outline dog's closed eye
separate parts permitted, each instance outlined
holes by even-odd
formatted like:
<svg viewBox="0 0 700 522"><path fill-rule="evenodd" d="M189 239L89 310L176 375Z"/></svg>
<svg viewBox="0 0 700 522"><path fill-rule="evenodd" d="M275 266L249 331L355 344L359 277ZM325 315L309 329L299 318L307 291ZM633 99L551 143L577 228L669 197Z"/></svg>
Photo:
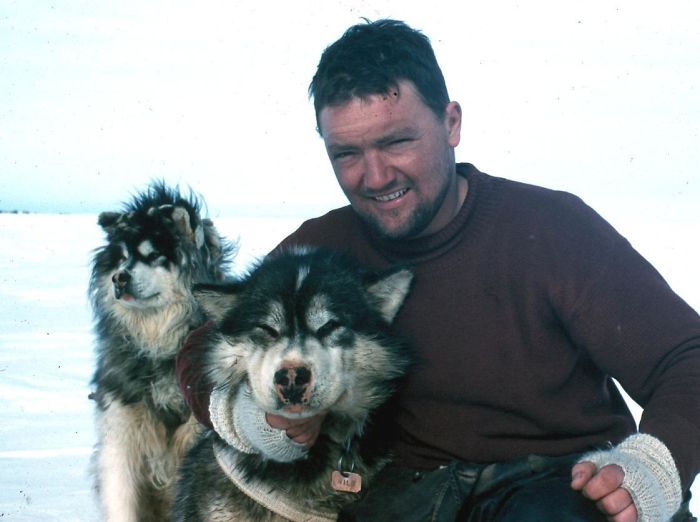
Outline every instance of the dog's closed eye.
<svg viewBox="0 0 700 522"><path fill-rule="evenodd" d="M263 332L268 336L273 339L275 339L279 338L280 334L276 329L266 324L260 323L262 324L259 324L255 325L256 329L257 329Z"/></svg>
<svg viewBox="0 0 700 522"><path fill-rule="evenodd" d="M316 335L320 338L326 337L341 327L342 325L340 322L334 319L329 320L317 330Z"/></svg>
<svg viewBox="0 0 700 522"><path fill-rule="evenodd" d="M167 266L168 262L166 256L161 254L158 252L153 252L146 257L146 262L150 264L150 265L154 265Z"/></svg>

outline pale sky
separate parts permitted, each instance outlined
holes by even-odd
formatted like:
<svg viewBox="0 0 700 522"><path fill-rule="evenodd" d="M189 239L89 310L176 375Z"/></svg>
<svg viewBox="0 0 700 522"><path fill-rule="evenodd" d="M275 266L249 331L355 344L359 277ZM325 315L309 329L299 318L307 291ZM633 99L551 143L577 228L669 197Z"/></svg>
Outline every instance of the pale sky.
<svg viewBox="0 0 700 522"><path fill-rule="evenodd" d="M381 0L361 1L77 1L33 2L4 0L0 4L0 210L92 213L114 208L154 177L189 186L205 197L211 215L314 215L345 203L316 132L312 106L306 91L322 50L362 18L396 17L425 32L431 39L446 78L451 98L461 103L464 116L462 139L456 156L491 174L575 192L607 217L639 215L699 225L700 166L700 7L697 1L451 1L414 2Z"/></svg>

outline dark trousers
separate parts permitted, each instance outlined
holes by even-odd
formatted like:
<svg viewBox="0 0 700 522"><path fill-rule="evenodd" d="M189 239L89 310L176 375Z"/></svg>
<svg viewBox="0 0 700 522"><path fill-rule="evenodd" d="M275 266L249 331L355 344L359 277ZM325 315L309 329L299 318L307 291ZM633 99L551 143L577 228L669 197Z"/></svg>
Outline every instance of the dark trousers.
<svg viewBox="0 0 700 522"><path fill-rule="evenodd" d="M570 488L572 466L578 460L579 455L563 457L550 457L532 456L510 462L485 465L473 465L455 461L446 466L427 472L392 466L385 468L373 482L372 486L360 499L344 509L338 521L407 522L419 521L444 522L527 522L532 521L605 522L605 518L589 500ZM694 520L685 507L685 518L673 518L679 521Z"/></svg>

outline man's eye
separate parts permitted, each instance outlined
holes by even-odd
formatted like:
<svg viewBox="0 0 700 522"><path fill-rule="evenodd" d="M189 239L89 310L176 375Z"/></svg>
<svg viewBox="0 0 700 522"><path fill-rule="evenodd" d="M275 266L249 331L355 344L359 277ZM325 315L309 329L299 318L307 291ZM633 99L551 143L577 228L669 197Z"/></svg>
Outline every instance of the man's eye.
<svg viewBox="0 0 700 522"><path fill-rule="evenodd" d="M391 141L388 144L389 147L397 147L408 144L411 140L408 138L400 138Z"/></svg>
<svg viewBox="0 0 700 522"><path fill-rule="evenodd" d="M335 149L330 151L330 157L332 161L338 161L350 158L356 155L357 151L353 149Z"/></svg>

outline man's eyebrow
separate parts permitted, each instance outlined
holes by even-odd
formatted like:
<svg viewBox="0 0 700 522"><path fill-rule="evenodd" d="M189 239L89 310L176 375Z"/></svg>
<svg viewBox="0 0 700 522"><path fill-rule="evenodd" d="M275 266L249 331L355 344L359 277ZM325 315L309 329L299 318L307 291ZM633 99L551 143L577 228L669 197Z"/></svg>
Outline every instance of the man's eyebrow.
<svg viewBox="0 0 700 522"><path fill-rule="evenodd" d="M406 128L397 129L379 138L373 142L375 145L382 146L390 143L400 139L405 139L413 137L416 134L413 128L409 127L404 127Z"/></svg>
<svg viewBox="0 0 700 522"><path fill-rule="evenodd" d="M334 142L326 143L326 150L334 152L348 150L356 149L358 147L352 144L346 143Z"/></svg>
<svg viewBox="0 0 700 522"><path fill-rule="evenodd" d="M400 139L406 139L415 137L417 133L415 129L409 126L393 130L371 141L371 144L375 146L383 146ZM331 142L328 147L329 148L333 147L338 148L355 148L354 144L347 143Z"/></svg>
<svg viewBox="0 0 700 522"><path fill-rule="evenodd" d="M382 147L400 139L409 139L417 137L418 132L413 126L407 125L396 129L394 129L379 137L372 141L370 145L377 147ZM357 144L353 142L337 141L332 138L326 139L326 149L329 151L335 151L354 150L360 148Z"/></svg>

